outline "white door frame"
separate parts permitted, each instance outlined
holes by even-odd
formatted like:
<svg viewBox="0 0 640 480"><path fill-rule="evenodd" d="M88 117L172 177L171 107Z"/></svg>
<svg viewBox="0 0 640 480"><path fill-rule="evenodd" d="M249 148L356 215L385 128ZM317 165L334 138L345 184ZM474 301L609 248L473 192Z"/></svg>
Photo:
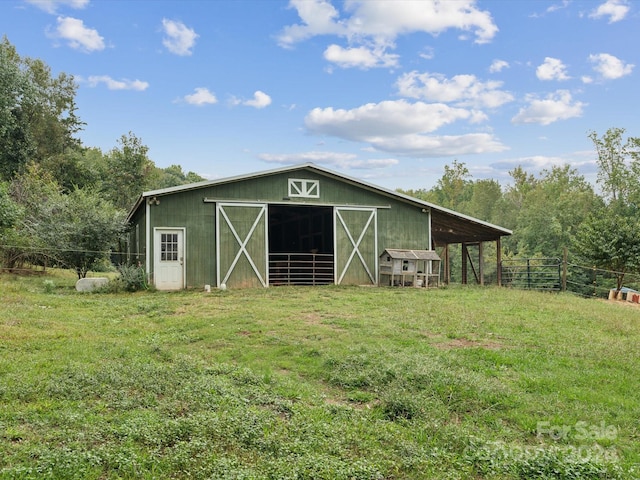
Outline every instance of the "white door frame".
<svg viewBox="0 0 640 480"><path fill-rule="evenodd" d="M356 254L359 258L367 274L373 285L377 285L378 259L378 241L377 218L377 209L368 207L334 207L334 257L337 258L338 253L337 236L337 226L339 221L347 235L353 248L344 266L342 272L335 271L335 283L339 285L342 281ZM342 211L355 211L370 212L370 215L363 229L359 234L357 241L354 238L344 219L340 213ZM359 248L364 237L370 227L373 221L374 248L375 252L374 257L374 272L371 272ZM337 264L335 258L333 264Z"/></svg>
<svg viewBox="0 0 640 480"><path fill-rule="evenodd" d="M227 282L242 254L246 257L258 279L261 283L263 287L268 287L269 283L268 272L269 272L268 257L269 253L268 242L268 205L263 203L217 202L216 207L216 272L217 287L219 288ZM231 264L229 268L222 278L220 258L220 222L222 218L227 225L240 248ZM260 208L251 228L244 239L241 239L224 209L226 207L239 207ZM253 259L246 248L260 222L264 218L265 229L265 277L262 276Z"/></svg>
<svg viewBox="0 0 640 480"><path fill-rule="evenodd" d="M180 271L182 279L180 288L182 289L186 287L186 228L182 227L154 227L153 232L153 262L154 268L153 273L154 284L158 289L158 274L160 270L161 262L161 251L159 238L162 233L178 233L179 237L178 246L179 246L178 257L178 261L181 267Z"/></svg>

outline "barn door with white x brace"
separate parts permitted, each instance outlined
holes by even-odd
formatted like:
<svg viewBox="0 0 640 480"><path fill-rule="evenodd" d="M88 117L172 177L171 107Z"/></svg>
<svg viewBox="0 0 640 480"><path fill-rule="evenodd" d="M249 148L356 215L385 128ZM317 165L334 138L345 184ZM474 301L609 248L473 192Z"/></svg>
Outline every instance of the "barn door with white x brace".
<svg viewBox="0 0 640 480"><path fill-rule="evenodd" d="M376 284L378 266L377 243L377 212L375 208L335 207L334 211L335 219L335 266L336 284L350 284L355 285Z"/></svg>
<svg viewBox="0 0 640 480"><path fill-rule="evenodd" d="M240 287L268 286L267 206L263 204L235 203L218 203L216 207L216 234L217 253L216 258L217 272L217 286Z"/></svg>

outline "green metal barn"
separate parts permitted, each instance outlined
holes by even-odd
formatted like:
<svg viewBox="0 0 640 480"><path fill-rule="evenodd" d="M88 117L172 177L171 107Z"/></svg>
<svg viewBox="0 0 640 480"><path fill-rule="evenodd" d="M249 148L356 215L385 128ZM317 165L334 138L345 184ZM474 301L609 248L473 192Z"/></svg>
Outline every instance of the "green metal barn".
<svg viewBox="0 0 640 480"><path fill-rule="evenodd" d="M379 256L387 249L432 250L440 246L443 253L445 282L448 276L448 244L479 245L487 241L496 241L499 247L501 236L512 234L509 230L310 164L290 167L146 192L141 195L129 214L130 231L127 249L128 260L144 266L151 282L160 290L212 287L225 288L265 287L283 284L309 284L377 285L379 281Z"/></svg>

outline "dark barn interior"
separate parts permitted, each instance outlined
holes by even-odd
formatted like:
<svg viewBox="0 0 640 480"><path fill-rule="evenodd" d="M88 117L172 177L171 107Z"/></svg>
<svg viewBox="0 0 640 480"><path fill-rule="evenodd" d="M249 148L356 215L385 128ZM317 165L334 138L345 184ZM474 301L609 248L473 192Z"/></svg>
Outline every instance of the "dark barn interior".
<svg viewBox="0 0 640 480"><path fill-rule="evenodd" d="M333 211L331 207L315 206L302 206L270 205L269 210L269 272L270 284L275 285L289 284L304 285L330 284L334 282L334 257Z"/></svg>

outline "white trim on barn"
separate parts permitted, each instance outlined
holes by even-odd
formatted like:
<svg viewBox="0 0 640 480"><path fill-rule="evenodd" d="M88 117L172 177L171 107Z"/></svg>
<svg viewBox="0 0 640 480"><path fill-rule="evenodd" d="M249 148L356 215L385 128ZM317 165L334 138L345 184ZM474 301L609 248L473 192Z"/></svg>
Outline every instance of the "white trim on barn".
<svg viewBox="0 0 640 480"><path fill-rule="evenodd" d="M288 178L288 196L291 198L320 198L320 184L319 180L302 179Z"/></svg>
<svg viewBox="0 0 640 480"><path fill-rule="evenodd" d="M145 237L145 266L147 274L147 281L150 281L151 269L151 236L150 205L147 201L145 204L145 219L146 223L145 228L146 232Z"/></svg>

